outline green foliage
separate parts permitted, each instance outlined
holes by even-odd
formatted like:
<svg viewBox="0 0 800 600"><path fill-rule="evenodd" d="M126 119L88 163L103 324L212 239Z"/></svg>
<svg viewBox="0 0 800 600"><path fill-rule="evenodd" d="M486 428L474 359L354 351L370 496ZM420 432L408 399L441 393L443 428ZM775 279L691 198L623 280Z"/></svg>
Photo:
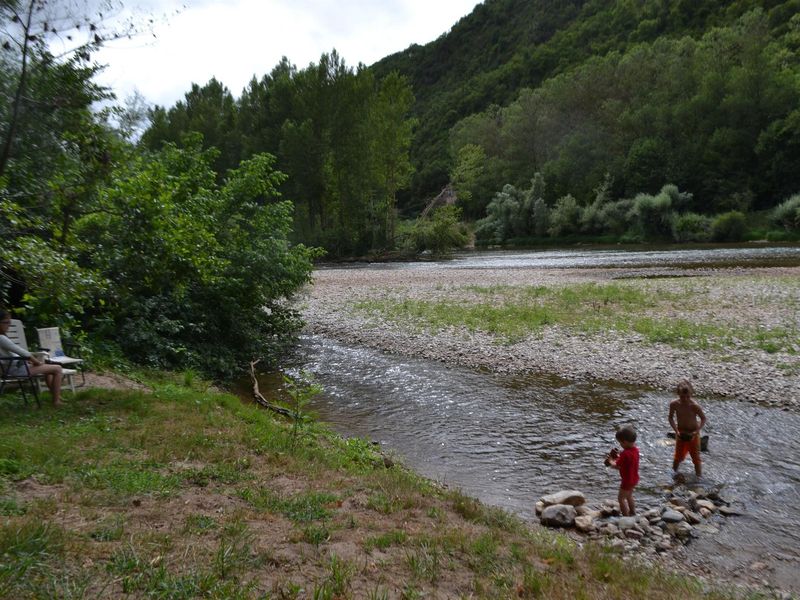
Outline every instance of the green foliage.
<svg viewBox="0 0 800 600"><path fill-rule="evenodd" d="M770 220L776 225L790 232L795 231L800 231L800 194L795 194L784 202L775 207L770 216Z"/></svg>
<svg viewBox="0 0 800 600"><path fill-rule="evenodd" d="M712 219L706 216L691 212L675 215L672 224L672 231L673 239L678 242L706 242L711 241L712 233Z"/></svg>
<svg viewBox="0 0 800 600"><path fill-rule="evenodd" d="M800 189L800 177L793 166L800 155L797 139L800 115L796 108L800 98L800 64L793 59L800 22L784 2L764 10L745 3L725 12L720 2L708 7L704 17L687 30L688 5L657 19L660 38L645 33L630 35L637 23L653 22L654 5L636 10L633 3L616 1L601 6L597 3L529 53L541 56L554 47L562 48L555 65L551 57L538 67L539 78L528 89L513 88L516 98L503 109L487 102L481 112L467 115L450 130L451 154L456 157L465 145L482 149L486 157L483 178L518 184L536 170L548 176L548 204L570 192L581 204L610 176L614 179L610 196L656 194L666 180L695 193L689 205L672 208L706 214L767 208L778 198ZM592 232L602 226L593 207L584 214L583 231ZM658 226L655 231L661 237L668 236L668 227ZM495 72L519 67L511 60ZM417 90L422 100L436 90ZM572 37L586 26L585 38ZM563 46L569 38L576 46ZM612 15L627 15L618 21ZM498 0L497 8L508 3Z"/></svg>
<svg viewBox="0 0 800 600"><path fill-rule="evenodd" d="M550 213L550 226L547 233L555 237L567 235L578 231L581 212L576 200L572 195L569 194L558 199Z"/></svg>
<svg viewBox="0 0 800 600"><path fill-rule="evenodd" d="M436 255L445 254L451 250L465 246L469 240L468 234L463 224L459 222L460 209L454 205L447 205L435 209L428 218L420 218L413 222L410 228L403 233L405 238L404 247L407 252L418 253L428 251Z"/></svg>
<svg viewBox="0 0 800 600"><path fill-rule="evenodd" d="M743 213L736 211L732 211L718 215L713 221L711 227L711 236L714 241L729 242L737 242L743 240L747 229L747 217Z"/></svg>
<svg viewBox="0 0 800 600"><path fill-rule="evenodd" d="M227 375L241 370L252 357L271 359L298 324L298 318L282 301L308 280L314 251L288 243L292 221L292 204L276 200L278 187L285 177L273 169L273 157L258 155L230 172L223 186L218 185L210 165L214 152L202 152L197 139L183 150L169 144L159 154L133 156L102 189L102 210L82 218L75 224L84 260L95 267L110 283L106 308L91 324L99 336L113 338L129 359L155 367L197 368L214 375Z"/></svg>
<svg viewBox="0 0 800 600"><path fill-rule="evenodd" d="M210 165L220 180L242 160L267 152L276 157L276 166L290 176L279 188L295 203L292 239L323 246L333 255L361 254L373 249L391 248L395 243L397 193L409 185L413 169L408 158L415 120L408 116L414 100L408 80L393 72L378 80L362 65L350 69L335 51L300 71L285 59L260 80L253 79L237 100L215 78L203 87L194 84L183 100L168 110L157 106L151 113L151 126L143 136L143 143L156 151L166 142L191 147L191 132L203 135L203 148L217 150Z"/></svg>

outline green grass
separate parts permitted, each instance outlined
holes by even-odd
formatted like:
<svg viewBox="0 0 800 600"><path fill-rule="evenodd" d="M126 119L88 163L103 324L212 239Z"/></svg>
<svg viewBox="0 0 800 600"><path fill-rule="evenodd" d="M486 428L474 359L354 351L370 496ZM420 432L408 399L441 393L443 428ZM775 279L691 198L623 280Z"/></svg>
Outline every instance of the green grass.
<svg viewBox="0 0 800 600"><path fill-rule="evenodd" d="M763 328L716 320L709 321L706 312L713 309L716 300L708 298L708 290L693 283L682 283L682 289L676 291L654 283L628 282L603 284L591 283L549 287L539 286L468 286L453 292L453 298L430 300L373 300L354 303L354 310L370 314L379 314L396 322L437 330L455 327L495 335L500 342L513 343L551 326L560 326L576 332L593 333L614 330L625 333L637 333L650 343L664 343L677 348L722 349L738 344L772 353L784 351L794 354L799 333L795 326Z"/></svg>

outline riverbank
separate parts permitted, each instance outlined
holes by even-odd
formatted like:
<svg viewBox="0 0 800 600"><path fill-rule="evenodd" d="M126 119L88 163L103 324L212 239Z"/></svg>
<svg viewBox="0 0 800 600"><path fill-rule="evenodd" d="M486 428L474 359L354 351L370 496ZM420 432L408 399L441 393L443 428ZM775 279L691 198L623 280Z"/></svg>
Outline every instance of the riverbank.
<svg viewBox="0 0 800 600"><path fill-rule="evenodd" d="M307 420L297 426L258 407L186 379L161 375L143 388L117 381L114 386L137 389L89 389L67 397L63 407L30 408L5 395L0 417L0 597L13 598L323 598L613 598L753 598L753 591L665 572L649 564L623 559L615 551L536 529L503 512L417 477L364 441L342 438Z"/></svg>
<svg viewBox="0 0 800 600"><path fill-rule="evenodd" d="M315 271L314 282L300 303L309 333L324 335L344 342L501 373L547 372L572 380L610 380L670 390L683 377L691 378L698 395L726 397L795 409L800 401L800 275L799 267L696 269L654 267L578 269L550 268L478 269L428 264L423 268L328 268ZM530 311L531 307L544 307L544 315Z"/></svg>

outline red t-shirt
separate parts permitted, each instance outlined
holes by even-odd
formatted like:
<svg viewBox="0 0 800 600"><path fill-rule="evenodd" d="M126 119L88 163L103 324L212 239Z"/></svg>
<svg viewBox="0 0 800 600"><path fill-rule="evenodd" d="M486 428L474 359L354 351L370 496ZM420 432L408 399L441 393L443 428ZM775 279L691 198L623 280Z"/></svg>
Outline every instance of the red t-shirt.
<svg viewBox="0 0 800 600"><path fill-rule="evenodd" d="M619 456L616 462L619 469L621 480L621 488L626 489L631 489L637 485L639 481L639 450L636 446L624 449Z"/></svg>

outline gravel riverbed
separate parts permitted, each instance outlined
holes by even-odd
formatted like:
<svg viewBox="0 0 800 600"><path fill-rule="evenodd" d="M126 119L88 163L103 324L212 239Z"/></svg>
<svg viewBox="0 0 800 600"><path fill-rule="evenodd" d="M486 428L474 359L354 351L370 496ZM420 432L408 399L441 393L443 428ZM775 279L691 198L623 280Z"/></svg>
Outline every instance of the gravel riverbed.
<svg viewBox="0 0 800 600"><path fill-rule="evenodd" d="M698 395L727 397L773 406L798 408L800 397L800 267L687 270L668 268L541 269L537 268L491 269L455 268L432 263L419 268L354 267L317 269L313 283L297 303L307 323L306 332L384 351L506 373L549 373L573 380L606 380L670 390L680 378L690 377ZM547 326L513 342L475 327L426 328L415 322L387 318L379 313L356 308L358 302L378 300L388 304L408 300L473 302L476 286L500 286L505 289L529 286L566 286L587 282L606 283L613 281L642 288L651 293L667 292L682 299L660 309L655 318L684 319L691 322L733 324L756 331L778 328L789 333L789 342L777 351L767 351L734 339L704 348L683 348L648 341L641 335L628 331L608 330L588 332L560 325Z"/></svg>

